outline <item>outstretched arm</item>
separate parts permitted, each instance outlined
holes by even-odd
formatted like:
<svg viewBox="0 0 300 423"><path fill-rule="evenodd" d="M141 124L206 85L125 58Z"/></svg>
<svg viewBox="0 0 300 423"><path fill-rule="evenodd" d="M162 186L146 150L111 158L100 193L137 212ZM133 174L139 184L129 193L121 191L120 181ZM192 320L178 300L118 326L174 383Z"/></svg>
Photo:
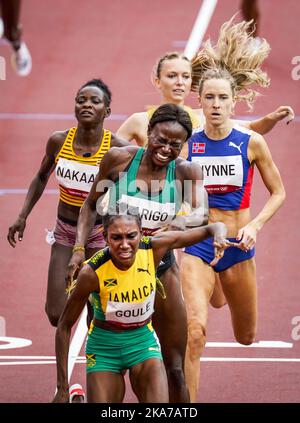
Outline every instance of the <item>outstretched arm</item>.
<svg viewBox="0 0 300 423"><path fill-rule="evenodd" d="M192 245L210 237L214 237L215 257L212 264L215 264L223 255L226 248L231 245L236 245L226 240L227 228L225 224L221 222L217 222L204 226L190 229L183 231L169 231L155 235L152 239L152 245L153 247L155 264L158 265L161 259L166 254L167 250L186 247Z"/></svg>
<svg viewBox="0 0 300 423"><path fill-rule="evenodd" d="M289 124L295 117L293 109L289 106L280 106L274 111L270 113L259 119L251 121L242 121L240 120L236 122L243 126L244 126L262 135L263 135L271 131L276 124L277 123L287 117L287 124Z"/></svg>
<svg viewBox="0 0 300 423"><path fill-rule="evenodd" d="M31 182L22 208L17 219L11 227L10 225L7 237L8 241L12 247L16 247L16 241L15 236L18 232L18 241L22 240L27 218L33 208L40 198L55 167L55 157L61 144L62 140L66 135L61 132L57 132L50 137L47 143L46 150L39 169L37 173Z"/></svg>
<svg viewBox="0 0 300 423"><path fill-rule="evenodd" d="M70 297L67 302L63 312L59 320L56 332L55 343L57 370L57 391L53 401L59 403L69 402L68 368L68 358L71 330L81 313L88 299L90 293L99 290L98 277L88 264L79 273L76 285Z"/></svg>

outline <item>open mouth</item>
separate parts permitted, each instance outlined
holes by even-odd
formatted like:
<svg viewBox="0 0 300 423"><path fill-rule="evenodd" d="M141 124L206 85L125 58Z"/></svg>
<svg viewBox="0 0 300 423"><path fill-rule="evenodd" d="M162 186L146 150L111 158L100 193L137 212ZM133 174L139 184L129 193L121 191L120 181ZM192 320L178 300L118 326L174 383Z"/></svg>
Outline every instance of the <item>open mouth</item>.
<svg viewBox="0 0 300 423"><path fill-rule="evenodd" d="M132 251L127 251L129 252L120 252L119 255L120 259L128 259L132 257Z"/></svg>
<svg viewBox="0 0 300 423"><path fill-rule="evenodd" d="M168 162L170 160L169 156L162 155L162 154L158 152L157 151L156 156L159 160L159 161L164 162Z"/></svg>
<svg viewBox="0 0 300 423"><path fill-rule="evenodd" d="M172 93L179 94L184 94L184 90L180 89L176 89L172 91L174 92Z"/></svg>

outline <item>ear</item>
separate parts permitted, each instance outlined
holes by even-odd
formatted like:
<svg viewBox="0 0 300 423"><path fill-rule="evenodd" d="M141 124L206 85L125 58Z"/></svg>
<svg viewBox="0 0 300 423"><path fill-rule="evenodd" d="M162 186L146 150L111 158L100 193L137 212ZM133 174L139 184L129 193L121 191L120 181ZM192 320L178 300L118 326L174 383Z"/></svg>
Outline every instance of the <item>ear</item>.
<svg viewBox="0 0 300 423"><path fill-rule="evenodd" d="M110 116L111 112L111 108L110 107L106 107L105 117L106 117Z"/></svg>
<svg viewBox="0 0 300 423"><path fill-rule="evenodd" d="M148 138L151 132L150 126L148 123L147 130L147 136Z"/></svg>
<svg viewBox="0 0 300 423"><path fill-rule="evenodd" d="M156 76L152 78L152 82L155 87L155 88L159 90L160 88L160 78L159 78Z"/></svg>

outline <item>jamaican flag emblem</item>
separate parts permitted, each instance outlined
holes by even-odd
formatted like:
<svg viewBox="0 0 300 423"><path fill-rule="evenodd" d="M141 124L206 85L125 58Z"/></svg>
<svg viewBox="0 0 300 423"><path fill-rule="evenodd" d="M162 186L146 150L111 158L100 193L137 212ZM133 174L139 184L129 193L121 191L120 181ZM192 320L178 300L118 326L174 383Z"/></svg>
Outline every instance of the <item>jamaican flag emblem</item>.
<svg viewBox="0 0 300 423"><path fill-rule="evenodd" d="M91 367L95 366L96 362L96 358L95 354L86 354L86 365L87 367Z"/></svg>
<svg viewBox="0 0 300 423"><path fill-rule="evenodd" d="M108 279L104 280L104 286L106 287L110 287L117 286L117 279L111 278L112 279Z"/></svg>

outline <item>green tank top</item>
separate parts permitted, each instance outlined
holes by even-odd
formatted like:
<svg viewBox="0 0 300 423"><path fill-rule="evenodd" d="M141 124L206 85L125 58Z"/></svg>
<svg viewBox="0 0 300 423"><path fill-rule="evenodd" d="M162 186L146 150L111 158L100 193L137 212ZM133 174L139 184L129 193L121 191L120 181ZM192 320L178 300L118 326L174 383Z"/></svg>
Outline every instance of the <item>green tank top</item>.
<svg viewBox="0 0 300 423"><path fill-rule="evenodd" d="M147 193L148 188L145 184L145 191L140 191L136 185L138 171L145 149L139 148L127 171L122 173L118 181L111 187L109 195L109 210L113 211L117 202L122 208L122 204L138 208L142 221L143 233L147 235L167 224L175 217L181 206L181 195L177 189L175 179L175 161L171 161L168 165L163 189L159 191L158 181L152 181L151 190L156 193L153 195Z"/></svg>

